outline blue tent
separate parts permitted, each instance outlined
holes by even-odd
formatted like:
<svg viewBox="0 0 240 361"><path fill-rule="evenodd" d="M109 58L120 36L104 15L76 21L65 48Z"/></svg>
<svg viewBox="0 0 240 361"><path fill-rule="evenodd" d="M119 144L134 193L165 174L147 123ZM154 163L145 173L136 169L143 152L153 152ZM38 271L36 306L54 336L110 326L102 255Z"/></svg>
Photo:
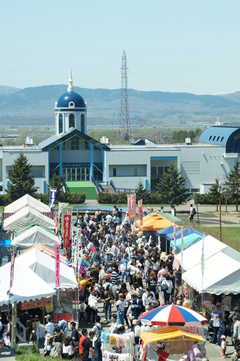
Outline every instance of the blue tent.
<svg viewBox="0 0 240 361"><path fill-rule="evenodd" d="M184 237L183 240L183 248L184 250L192 245L196 243L203 238L203 237L196 233L193 233L189 235ZM181 251L181 238L178 238L176 241L176 250L177 252ZM170 245L173 249L174 247L174 240L171 240Z"/></svg>
<svg viewBox="0 0 240 361"><path fill-rule="evenodd" d="M191 227L186 227L188 228L183 229L183 237L189 236L190 235L194 233L199 235L199 236L203 237L203 233L200 232ZM171 241L172 240L174 239L174 232L170 233L166 235L167 240ZM181 240L181 230L177 230L176 233L176 238Z"/></svg>
<svg viewBox="0 0 240 361"><path fill-rule="evenodd" d="M174 226L170 226L170 227L165 228L157 231L156 234L159 236L165 236L170 233L173 233L174 231Z"/></svg>

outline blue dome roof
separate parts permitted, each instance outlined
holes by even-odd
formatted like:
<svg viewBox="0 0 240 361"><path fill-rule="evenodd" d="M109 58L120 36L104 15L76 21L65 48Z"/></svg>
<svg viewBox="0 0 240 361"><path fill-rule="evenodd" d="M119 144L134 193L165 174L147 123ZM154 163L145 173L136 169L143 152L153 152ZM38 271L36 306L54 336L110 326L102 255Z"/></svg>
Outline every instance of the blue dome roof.
<svg viewBox="0 0 240 361"><path fill-rule="evenodd" d="M68 108L70 102L74 103L74 107L79 108L85 108L86 106L86 105L82 97L78 94L74 92L67 92L60 96L60 97L57 102L57 107L62 108ZM73 107L71 106L70 106L71 108Z"/></svg>

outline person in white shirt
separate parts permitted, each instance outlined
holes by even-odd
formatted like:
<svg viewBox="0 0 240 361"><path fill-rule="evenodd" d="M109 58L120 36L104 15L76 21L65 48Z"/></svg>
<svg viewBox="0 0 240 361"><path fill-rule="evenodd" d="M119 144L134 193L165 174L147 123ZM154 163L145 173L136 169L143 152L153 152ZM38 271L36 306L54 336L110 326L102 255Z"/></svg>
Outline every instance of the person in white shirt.
<svg viewBox="0 0 240 361"><path fill-rule="evenodd" d="M44 333L46 334L50 334L52 337L54 330L54 325L52 321L51 320L51 315L49 314L48 313L45 317L47 324L46 322Z"/></svg>
<svg viewBox="0 0 240 361"><path fill-rule="evenodd" d="M111 324L110 329L109 327L109 332L113 334L115 333L116 334L118 333L117 316L116 314L113 314L111 318L112 323Z"/></svg>

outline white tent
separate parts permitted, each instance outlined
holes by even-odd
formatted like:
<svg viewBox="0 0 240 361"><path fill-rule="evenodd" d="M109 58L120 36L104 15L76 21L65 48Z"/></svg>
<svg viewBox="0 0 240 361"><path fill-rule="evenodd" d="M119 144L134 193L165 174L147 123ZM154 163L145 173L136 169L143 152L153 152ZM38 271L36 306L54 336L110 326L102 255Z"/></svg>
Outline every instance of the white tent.
<svg viewBox="0 0 240 361"><path fill-rule="evenodd" d="M31 225L40 225L47 228L51 229L55 229L54 221L41 213L30 207L26 206L10 217L4 220L2 224L3 228L3 230L8 231L18 230Z"/></svg>
<svg viewBox="0 0 240 361"><path fill-rule="evenodd" d="M200 241L192 245L188 248L183 251L183 262L181 265L183 269L187 271L188 270L201 263L202 249L203 242L201 239ZM227 247L227 245L221 242L215 238L209 235L207 235L204 239L204 256L205 260ZM180 253L175 256L181 264L181 253Z"/></svg>
<svg viewBox="0 0 240 361"><path fill-rule="evenodd" d="M22 249L24 248L28 248L34 245L34 244L41 243L46 245L53 246L60 243L59 237L55 235L54 231L47 230L47 229L37 225L32 227L27 227L23 232L13 239L12 244L12 246L16 246Z"/></svg>
<svg viewBox="0 0 240 361"><path fill-rule="evenodd" d="M24 264L28 267L52 287L55 287L56 278L55 273L55 260L50 256L46 254L41 252L34 248L27 251L16 257L16 264L20 265ZM61 262L60 267L60 288L69 288L73 289L77 287L77 283L76 278L74 274L74 269L69 267Z"/></svg>
<svg viewBox="0 0 240 361"><path fill-rule="evenodd" d="M25 265L23 264L21 265L15 264L14 269L14 274L13 285L11 289L11 295L10 302L13 303L14 301L21 302L39 299L46 297L55 295L55 290L48 284L44 281L34 272ZM0 268L0 306L8 303L8 293L10 281L10 271L11 263L9 263Z"/></svg>
<svg viewBox="0 0 240 361"><path fill-rule="evenodd" d="M217 295L222 294L226 295L231 293L236 294L240 294L240 262L237 258L237 252L233 252L234 254L234 258L230 255L226 254L227 248L208 258L204 263L204 267L203 284L202 279L201 263L189 270L183 274L183 280L198 292L202 292L202 286L204 292L213 294ZM230 248L230 253L232 253Z"/></svg>
<svg viewBox="0 0 240 361"><path fill-rule="evenodd" d="M50 212L50 207L39 201L33 197L27 194L22 197L8 205L9 206L4 207L4 212L9 213L14 213L27 206L29 206L40 212Z"/></svg>

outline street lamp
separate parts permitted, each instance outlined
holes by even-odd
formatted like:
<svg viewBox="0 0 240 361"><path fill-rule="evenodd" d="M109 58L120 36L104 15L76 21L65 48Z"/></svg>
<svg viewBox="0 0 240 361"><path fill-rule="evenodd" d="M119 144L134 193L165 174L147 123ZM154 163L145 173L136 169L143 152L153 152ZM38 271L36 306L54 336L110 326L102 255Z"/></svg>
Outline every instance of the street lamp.
<svg viewBox="0 0 240 361"><path fill-rule="evenodd" d="M220 241L222 241L222 234L221 219L221 201L222 185L222 181L219 181L218 187L219 195L219 229L220 233L219 238L220 236Z"/></svg>

